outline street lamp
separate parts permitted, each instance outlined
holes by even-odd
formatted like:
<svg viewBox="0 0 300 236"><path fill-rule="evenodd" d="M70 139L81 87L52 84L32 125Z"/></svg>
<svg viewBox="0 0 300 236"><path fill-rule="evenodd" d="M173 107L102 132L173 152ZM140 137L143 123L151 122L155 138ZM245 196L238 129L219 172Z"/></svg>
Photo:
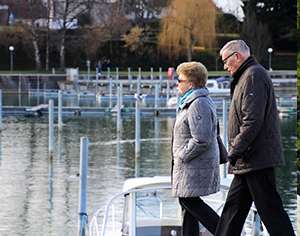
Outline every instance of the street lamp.
<svg viewBox="0 0 300 236"><path fill-rule="evenodd" d="M13 55L14 47L12 46L10 46L9 49L11 53L11 74L13 71Z"/></svg>
<svg viewBox="0 0 300 236"><path fill-rule="evenodd" d="M272 48L268 48L269 56L269 71L271 72L272 71L271 64L271 54L273 51L273 49Z"/></svg>

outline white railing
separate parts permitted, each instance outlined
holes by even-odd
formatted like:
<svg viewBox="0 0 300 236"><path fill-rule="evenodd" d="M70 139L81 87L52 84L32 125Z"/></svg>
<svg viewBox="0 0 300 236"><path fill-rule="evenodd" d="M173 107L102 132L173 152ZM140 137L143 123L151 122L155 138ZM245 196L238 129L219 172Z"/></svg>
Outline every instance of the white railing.
<svg viewBox="0 0 300 236"><path fill-rule="evenodd" d="M89 235L92 236L104 236L106 230L108 219L108 215L110 207L112 207L112 230L114 233L116 229L115 226L115 216L114 218L115 213L114 206L124 201L119 201L115 203L112 202L118 197L123 196L127 194L138 192L153 190L164 189L171 189L171 186L161 186L159 187L151 187L140 189L136 189L124 192L119 193L114 196L108 201L107 205L97 210L94 214L89 227ZM261 221L256 209L254 205L249 209L252 214L252 220L253 221L249 222L252 229L250 235L255 236L269 236L266 228ZM217 210L219 213L225 203L225 201L214 199L203 198L204 201L210 202L221 203L220 207ZM100 234L99 224L97 218L99 213L104 210L105 210L103 219L103 223L101 232ZM156 198L160 203L160 218L162 218L162 213L163 205L162 200L156 197ZM246 234L245 225L241 235L245 236L250 234ZM221 189L222 192L228 192L228 189ZM262 231L261 228L261 223L262 225ZM144 197L141 199L145 199Z"/></svg>
<svg viewBox="0 0 300 236"><path fill-rule="evenodd" d="M112 204L112 203L117 197L131 193L145 191L163 189L171 189L171 186L160 186L158 187L151 187L140 189L136 189L119 193L114 196L108 201L107 205L97 210L94 214L90 224L89 231L90 236L96 235L99 236L99 235L104 236L108 219L107 220L108 217L109 209ZM101 234L99 234L99 230L97 217L98 215L104 208L105 210L103 221L102 230Z"/></svg>

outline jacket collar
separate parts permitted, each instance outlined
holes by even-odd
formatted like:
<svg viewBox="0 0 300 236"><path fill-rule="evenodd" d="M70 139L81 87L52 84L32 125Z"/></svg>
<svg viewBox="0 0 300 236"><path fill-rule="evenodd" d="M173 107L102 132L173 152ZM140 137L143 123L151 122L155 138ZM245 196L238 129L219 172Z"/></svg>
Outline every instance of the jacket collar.
<svg viewBox="0 0 300 236"><path fill-rule="evenodd" d="M207 88L201 88L197 89L190 94L185 100L181 106L180 104L180 110L184 108L185 107L189 106L196 98L201 97L208 96L209 94L209 92Z"/></svg>
<svg viewBox="0 0 300 236"><path fill-rule="evenodd" d="M253 65L257 64L257 62L253 56L249 56L242 64L233 75L233 79L234 78L231 84L231 98L232 98L234 90L240 78L247 68L248 68Z"/></svg>

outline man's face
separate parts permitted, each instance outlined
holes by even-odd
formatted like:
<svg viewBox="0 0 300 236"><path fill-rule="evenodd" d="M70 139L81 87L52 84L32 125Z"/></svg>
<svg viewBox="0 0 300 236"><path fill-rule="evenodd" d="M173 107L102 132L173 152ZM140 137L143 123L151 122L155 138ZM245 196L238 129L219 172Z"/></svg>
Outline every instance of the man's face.
<svg viewBox="0 0 300 236"><path fill-rule="evenodd" d="M224 51L222 55L222 60L224 64L224 70L226 70L232 74L234 74L236 72L240 65L238 62L239 53L237 52L232 52Z"/></svg>

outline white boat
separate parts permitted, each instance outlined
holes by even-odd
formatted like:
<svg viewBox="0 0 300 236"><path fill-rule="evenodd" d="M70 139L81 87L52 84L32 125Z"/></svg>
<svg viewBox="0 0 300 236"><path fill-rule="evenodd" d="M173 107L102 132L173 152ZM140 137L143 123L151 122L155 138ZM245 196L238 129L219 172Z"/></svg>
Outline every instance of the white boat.
<svg viewBox="0 0 300 236"><path fill-rule="evenodd" d="M157 176L155 177L148 177L134 178L126 180L123 186L123 190L111 198L106 205L95 212L89 226L89 236L147 236L181 236L181 207L179 206L177 198L172 197L171 190L171 176ZM255 207L253 206L248 216L241 235L269 235L261 222ZM227 192L232 180L224 177L221 181L221 190L216 194L202 198L219 214L221 213L226 197ZM199 235L212 235L201 225Z"/></svg>
<svg viewBox="0 0 300 236"><path fill-rule="evenodd" d="M230 79L221 77L216 79L211 79L207 81L206 86L208 89L210 94L224 94L229 95L230 93Z"/></svg>
<svg viewBox="0 0 300 236"><path fill-rule="evenodd" d="M213 96L216 95L220 95L225 97L229 97L230 93L230 79L221 77L216 79L211 79L207 81L206 86L208 88L209 92L209 94ZM176 107L180 100L180 97L178 96L173 96L175 97L171 97L167 102L167 107L172 108L172 107Z"/></svg>

